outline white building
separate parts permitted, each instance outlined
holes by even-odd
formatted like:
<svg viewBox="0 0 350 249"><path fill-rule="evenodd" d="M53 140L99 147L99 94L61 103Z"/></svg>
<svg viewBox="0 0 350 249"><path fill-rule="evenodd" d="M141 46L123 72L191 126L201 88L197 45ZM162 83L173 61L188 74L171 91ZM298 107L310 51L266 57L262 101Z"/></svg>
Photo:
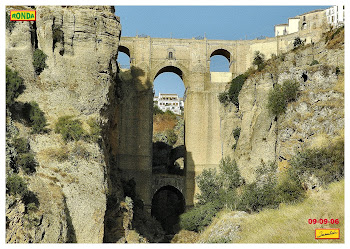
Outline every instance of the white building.
<svg viewBox="0 0 350 249"><path fill-rule="evenodd" d="M183 98L178 98L180 97L176 94L163 94L159 93L159 96L155 96L154 99L154 104L155 104L164 112L168 110L169 110L176 114L181 115L182 111L184 107L184 103Z"/></svg>
<svg viewBox="0 0 350 249"><path fill-rule="evenodd" d="M344 5L335 5L337 6L333 6L326 10L326 13L327 23L333 26L333 27L337 27L344 24L345 20L345 9Z"/></svg>
<svg viewBox="0 0 350 249"><path fill-rule="evenodd" d="M275 37L280 36L282 36L295 33L303 30L307 30L312 31L310 30L318 29L324 27L324 25L326 21L326 10L325 10L319 9L321 10L314 10L288 19L288 23L284 24L275 25Z"/></svg>

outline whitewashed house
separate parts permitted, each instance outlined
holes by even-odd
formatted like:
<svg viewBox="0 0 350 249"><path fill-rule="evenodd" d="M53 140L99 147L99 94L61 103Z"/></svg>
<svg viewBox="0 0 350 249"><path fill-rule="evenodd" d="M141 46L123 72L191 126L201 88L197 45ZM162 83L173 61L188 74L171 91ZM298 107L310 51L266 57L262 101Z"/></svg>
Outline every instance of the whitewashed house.
<svg viewBox="0 0 350 249"><path fill-rule="evenodd" d="M176 94L165 94L159 93L159 96L154 96L154 104L156 105L164 112L168 110L169 110L178 115L181 115L184 105L184 103L183 98L181 98Z"/></svg>
<svg viewBox="0 0 350 249"><path fill-rule="evenodd" d="M327 23L333 26L333 27L337 27L344 24L345 20L345 9L344 5L335 5L337 6L333 6L327 9L326 12Z"/></svg>

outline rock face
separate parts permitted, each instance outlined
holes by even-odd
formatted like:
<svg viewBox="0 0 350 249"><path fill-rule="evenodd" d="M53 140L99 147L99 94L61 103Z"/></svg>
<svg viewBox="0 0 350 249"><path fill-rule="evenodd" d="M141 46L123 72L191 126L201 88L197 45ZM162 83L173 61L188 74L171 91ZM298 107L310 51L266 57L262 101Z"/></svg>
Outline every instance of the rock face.
<svg viewBox="0 0 350 249"><path fill-rule="evenodd" d="M255 170L262 163L277 161L280 169L287 167L288 162L297 150L327 145L327 141L342 138L344 129L344 77L342 73L336 74L336 66L344 73L344 51L341 47L336 49L328 49L322 39L319 43L287 53L283 59L277 59L270 62L268 67L262 72L249 77L244 84L239 95L239 110L232 104L221 107L221 117L224 134L222 135L224 156L229 156L235 159L240 169L242 175L249 183L255 179ZM282 85L285 80L294 80L299 83L300 92L297 100L289 104L285 113L276 118L267 110L268 94L276 83ZM236 128L240 128L240 135L238 141L234 138L233 133ZM309 66L313 60L317 60L319 64Z"/></svg>
<svg viewBox="0 0 350 249"><path fill-rule="evenodd" d="M28 22L17 22L12 32L6 29L6 64L23 78L26 88L17 100L21 102L36 101L48 120L49 133L33 135L24 127L18 124L19 136L27 136L39 165L34 175L29 178L29 189L37 195L41 205L38 211L40 223L31 230L33 242L55 243L59 242L102 243L104 234L104 219L106 208L106 194L108 194L108 173L110 165L108 154L109 142L107 137L100 136L97 142L78 141L65 143L59 134L54 133L55 124L60 116L69 115L81 121L84 129L89 130L88 120L95 119L106 135L111 117L111 106L115 103L117 66L116 61L121 29L119 18L114 16L114 7L88 6L61 7L57 6L36 6L37 20L35 25ZM20 219L20 210L16 216L8 208L10 222L7 231L7 242L30 242L25 237L15 236L19 231L14 225L14 219ZM47 67L37 76L33 66L33 52L36 48L41 49L47 56L46 62Z"/></svg>

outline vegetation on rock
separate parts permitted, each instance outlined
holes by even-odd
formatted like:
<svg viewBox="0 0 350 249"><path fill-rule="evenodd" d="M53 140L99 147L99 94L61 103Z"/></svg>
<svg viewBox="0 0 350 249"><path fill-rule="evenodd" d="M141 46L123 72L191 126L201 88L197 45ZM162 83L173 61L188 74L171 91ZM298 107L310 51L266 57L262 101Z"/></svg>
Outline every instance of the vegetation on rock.
<svg viewBox="0 0 350 249"><path fill-rule="evenodd" d="M275 85L273 89L269 92L268 97L268 106L267 106L271 114L278 116L283 113L284 113L287 107L287 104L292 101L296 100L298 93L299 89L299 85L298 82L291 80L287 80L285 81L284 81L282 86L278 84Z"/></svg>
<svg viewBox="0 0 350 249"><path fill-rule="evenodd" d="M10 33L11 33L15 26L16 22L10 20L10 16L6 11L6 29L8 29Z"/></svg>
<svg viewBox="0 0 350 249"><path fill-rule="evenodd" d="M22 177L15 173L11 174L13 175L8 175L6 178L6 185L7 193L13 195L20 194L18 195L23 195L27 190L27 184L23 179Z"/></svg>
<svg viewBox="0 0 350 249"><path fill-rule="evenodd" d="M45 62L47 57L47 56L42 50L38 49L36 49L33 54L33 64L36 74L39 75L47 66Z"/></svg>
<svg viewBox="0 0 350 249"><path fill-rule="evenodd" d="M257 66L257 70L260 71L265 67L265 55L263 54L259 51L255 51L253 62L253 65Z"/></svg>
<svg viewBox="0 0 350 249"><path fill-rule="evenodd" d="M97 122L99 121L93 118L90 118L87 122L87 123L90 127L90 131L88 135L89 140L93 142L98 142L101 137L101 134L102 130L99 123Z"/></svg>
<svg viewBox="0 0 350 249"><path fill-rule="evenodd" d="M34 101L30 101L32 102L26 103L24 104L23 113L25 118L29 124L32 128L32 133L39 133L44 132L47 130L45 128L47 125L46 119L44 113L39 107L39 105Z"/></svg>
<svg viewBox="0 0 350 249"><path fill-rule="evenodd" d="M23 153L18 155L16 162L18 166L19 167L23 169L26 174L30 174L35 172L37 164L37 163L35 159L33 154L31 153Z"/></svg>
<svg viewBox="0 0 350 249"><path fill-rule="evenodd" d="M320 63L316 60L313 60L310 64L310 66L316 65Z"/></svg>
<svg viewBox="0 0 350 249"><path fill-rule="evenodd" d="M73 119L73 116L63 116L58 119L58 120L55 126L55 132L61 134L62 138L65 142L72 141L77 141L81 139L82 139L85 134L81 121L77 119Z"/></svg>
<svg viewBox="0 0 350 249"><path fill-rule="evenodd" d="M294 49L298 49L296 48L303 46L304 44L304 42L299 38L301 37L296 37L293 42Z"/></svg>
<svg viewBox="0 0 350 249"><path fill-rule="evenodd" d="M225 105L229 102L231 102L236 105L237 108L239 108L239 104L238 97L243 85L248 77L251 73L249 70L246 73L239 75L236 77L231 81L229 90L219 94L218 98L219 98L220 103L225 104Z"/></svg>
<svg viewBox="0 0 350 249"><path fill-rule="evenodd" d="M7 106L11 106L15 103L15 99L22 93L23 93L24 87L23 78L22 78L19 76L17 71L14 71L10 69L10 68L6 66L6 104Z"/></svg>
<svg viewBox="0 0 350 249"><path fill-rule="evenodd" d="M344 176L344 143L343 139L338 141L330 144L326 147L314 149L308 149L298 152L293 159L291 163L297 174L304 180L312 175L319 179L322 185L326 185L333 181L337 181L341 180Z"/></svg>

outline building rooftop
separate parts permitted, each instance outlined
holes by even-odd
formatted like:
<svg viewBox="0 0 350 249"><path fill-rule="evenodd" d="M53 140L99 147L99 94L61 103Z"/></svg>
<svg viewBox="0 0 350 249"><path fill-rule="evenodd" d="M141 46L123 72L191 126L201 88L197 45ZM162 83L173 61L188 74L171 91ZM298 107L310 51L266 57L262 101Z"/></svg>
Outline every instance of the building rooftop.
<svg viewBox="0 0 350 249"><path fill-rule="evenodd" d="M279 24L275 25L275 27L278 26L288 26L288 24Z"/></svg>
<svg viewBox="0 0 350 249"><path fill-rule="evenodd" d="M313 10L299 15L297 16L302 16L308 14L319 12L327 10L325 9L316 9L318 10Z"/></svg>

